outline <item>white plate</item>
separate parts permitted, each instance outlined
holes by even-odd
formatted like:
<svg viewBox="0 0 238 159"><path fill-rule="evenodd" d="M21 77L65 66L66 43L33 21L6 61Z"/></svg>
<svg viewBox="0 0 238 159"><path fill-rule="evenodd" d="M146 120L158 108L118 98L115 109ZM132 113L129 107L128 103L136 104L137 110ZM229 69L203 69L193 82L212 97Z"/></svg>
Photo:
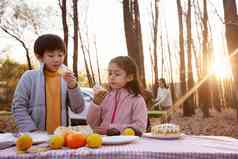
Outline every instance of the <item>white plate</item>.
<svg viewBox="0 0 238 159"><path fill-rule="evenodd" d="M173 135L165 136L159 136L155 135L157 136L153 135L151 134L153 133L144 133L143 136L146 137L158 139L168 140L172 140L181 138L181 137L185 135L182 133Z"/></svg>
<svg viewBox="0 0 238 159"><path fill-rule="evenodd" d="M117 144L125 144L130 143L139 139L139 137L137 136L104 136L103 138L102 136L103 144L110 144L108 145Z"/></svg>
<svg viewBox="0 0 238 159"><path fill-rule="evenodd" d="M47 134L49 133L43 132L34 132L30 133L26 133L28 134L32 137L33 141L33 144L38 144L46 142L48 142L49 139L51 135Z"/></svg>

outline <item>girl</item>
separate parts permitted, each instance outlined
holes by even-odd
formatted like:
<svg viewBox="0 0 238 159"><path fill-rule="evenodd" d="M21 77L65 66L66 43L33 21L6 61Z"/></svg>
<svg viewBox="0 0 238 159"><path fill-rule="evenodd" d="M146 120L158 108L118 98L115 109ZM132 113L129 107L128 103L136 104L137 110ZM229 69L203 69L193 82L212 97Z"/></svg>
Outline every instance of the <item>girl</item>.
<svg viewBox="0 0 238 159"><path fill-rule="evenodd" d="M160 78L158 82L159 88L158 86L157 95L157 99L156 97L157 103L156 102L155 107L159 107L162 110L168 110L172 105L172 101L171 94L164 78Z"/></svg>
<svg viewBox="0 0 238 159"><path fill-rule="evenodd" d="M147 121L147 110L145 102L141 95L138 78L137 67L135 63L132 59L127 56L120 56L111 60L109 64L108 71L108 82L110 89L106 94L104 93L96 92L94 100L90 107L87 119L88 124L92 127L95 132L102 134L106 134L109 130L116 129L121 132L124 129L129 127L142 132L146 129Z"/></svg>

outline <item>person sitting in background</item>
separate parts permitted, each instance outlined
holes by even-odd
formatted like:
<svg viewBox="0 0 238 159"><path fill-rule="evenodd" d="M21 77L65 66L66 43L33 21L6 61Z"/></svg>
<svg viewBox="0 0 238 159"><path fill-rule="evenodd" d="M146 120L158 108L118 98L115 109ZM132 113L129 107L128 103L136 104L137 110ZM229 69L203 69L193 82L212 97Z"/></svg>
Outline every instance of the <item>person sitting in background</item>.
<svg viewBox="0 0 238 159"><path fill-rule="evenodd" d="M157 93L156 102L153 107L153 108L161 110L167 110L171 108L172 104L172 99L170 91L168 87L164 78L160 78L157 83L159 86L157 90Z"/></svg>

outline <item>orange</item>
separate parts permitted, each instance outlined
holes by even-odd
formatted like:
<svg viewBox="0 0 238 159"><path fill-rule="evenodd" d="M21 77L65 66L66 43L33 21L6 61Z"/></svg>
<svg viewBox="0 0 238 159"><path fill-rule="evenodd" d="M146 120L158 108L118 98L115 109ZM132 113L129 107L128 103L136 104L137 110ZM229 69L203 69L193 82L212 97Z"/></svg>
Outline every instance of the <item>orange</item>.
<svg viewBox="0 0 238 159"><path fill-rule="evenodd" d="M70 148L78 148L86 145L86 137L83 135L79 133L72 133L68 134L66 138L67 146Z"/></svg>
<svg viewBox="0 0 238 159"><path fill-rule="evenodd" d="M67 146L67 139L68 135L73 134L73 132L68 132L64 133L63 137L64 135L64 146Z"/></svg>
<svg viewBox="0 0 238 159"><path fill-rule="evenodd" d="M71 134L76 133L72 131L67 131L69 132L65 132L63 136L64 136L64 146L67 146L67 137Z"/></svg>
<svg viewBox="0 0 238 159"><path fill-rule="evenodd" d="M31 136L27 134L22 134L21 136L17 138L16 142L16 146L17 150L25 151L31 147L32 145L32 141L33 143Z"/></svg>

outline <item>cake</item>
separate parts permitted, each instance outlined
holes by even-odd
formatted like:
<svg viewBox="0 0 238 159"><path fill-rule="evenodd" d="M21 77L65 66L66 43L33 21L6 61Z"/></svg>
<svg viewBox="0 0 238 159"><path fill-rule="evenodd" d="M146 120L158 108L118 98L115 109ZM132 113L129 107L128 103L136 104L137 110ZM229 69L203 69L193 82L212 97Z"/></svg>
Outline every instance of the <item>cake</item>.
<svg viewBox="0 0 238 159"><path fill-rule="evenodd" d="M153 136L164 137L175 137L180 136L181 132L180 134L180 129L178 125L173 124L169 123L164 123L166 124L161 124L154 126L153 125L151 129L151 133Z"/></svg>

